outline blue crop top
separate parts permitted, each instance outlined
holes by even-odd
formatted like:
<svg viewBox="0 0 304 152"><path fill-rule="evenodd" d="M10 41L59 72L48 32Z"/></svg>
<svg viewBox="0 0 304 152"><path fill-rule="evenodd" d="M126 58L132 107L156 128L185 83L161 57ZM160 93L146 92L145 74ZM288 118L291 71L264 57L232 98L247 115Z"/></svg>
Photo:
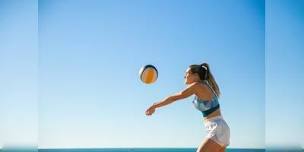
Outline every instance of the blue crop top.
<svg viewBox="0 0 304 152"><path fill-rule="evenodd" d="M213 93L213 96L211 100L209 101L210 100L205 100L199 99L196 95L193 101L193 103L196 109L197 109L202 112L203 116L205 117L207 116L218 109L219 109L220 105L219 106L218 98L214 91L210 86L206 80L204 83L205 84L206 84Z"/></svg>

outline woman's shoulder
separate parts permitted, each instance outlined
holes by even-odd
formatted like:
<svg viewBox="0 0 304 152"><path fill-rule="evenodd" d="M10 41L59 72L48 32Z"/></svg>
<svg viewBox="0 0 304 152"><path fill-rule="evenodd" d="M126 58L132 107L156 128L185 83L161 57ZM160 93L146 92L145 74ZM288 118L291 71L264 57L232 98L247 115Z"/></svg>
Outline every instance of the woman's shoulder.
<svg viewBox="0 0 304 152"><path fill-rule="evenodd" d="M200 94L203 92L209 92L209 89L207 85L201 82L194 82L190 85L194 88L195 92L194 90L196 97L199 93Z"/></svg>
<svg viewBox="0 0 304 152"><path fill-rule="evenodd" d="M190 86L196 89L208 89L206 85L207 84L205 84L201 82L194 82L190 84Z"/></svg>
<svg viewBox="0 0 304 152"><path fill-rule="evenodd" d="M206 82L202 82L204 81L200 82L193 82L191 85L201 88L207 88L207 86Z"/></svg>

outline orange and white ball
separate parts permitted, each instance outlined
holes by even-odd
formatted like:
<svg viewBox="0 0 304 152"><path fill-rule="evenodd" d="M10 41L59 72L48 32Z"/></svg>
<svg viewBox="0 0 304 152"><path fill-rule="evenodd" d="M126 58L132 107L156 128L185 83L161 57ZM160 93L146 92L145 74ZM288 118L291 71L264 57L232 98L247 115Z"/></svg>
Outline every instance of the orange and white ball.
<svg viewBox="0 0 304 152"><path fill-rule="evenodd" d="M156 68L152 65L146 65L140 69L139 73L141 81L147 84L150 84L156 81L158 77L158 72Z"/></svg>

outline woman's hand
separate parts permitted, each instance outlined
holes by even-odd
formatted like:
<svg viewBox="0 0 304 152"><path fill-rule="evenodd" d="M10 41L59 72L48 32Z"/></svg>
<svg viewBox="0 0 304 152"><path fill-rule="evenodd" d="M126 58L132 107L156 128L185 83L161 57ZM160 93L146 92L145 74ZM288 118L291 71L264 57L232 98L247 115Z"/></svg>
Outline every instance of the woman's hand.
<svg viewBox="0 0 304 152"><path fill-rule="evenodd" d="M145 114L148 116L152 115L155 111L155 109L156 109L154 105L150 106L146 111Z"/></svg>

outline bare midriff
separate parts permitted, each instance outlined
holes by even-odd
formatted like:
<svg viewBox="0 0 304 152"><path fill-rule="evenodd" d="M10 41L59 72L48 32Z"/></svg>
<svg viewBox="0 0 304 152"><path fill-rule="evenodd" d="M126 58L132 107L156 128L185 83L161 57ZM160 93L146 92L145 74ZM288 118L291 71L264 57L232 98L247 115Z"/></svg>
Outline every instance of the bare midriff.
<svg viewBox="0 0 304 152"><path fill-rule="evenodd" d="M207 120L213 117L220 116L221 116L220 108L218 109L207 116L202 118L204 118L204 120Z"/></svg>

